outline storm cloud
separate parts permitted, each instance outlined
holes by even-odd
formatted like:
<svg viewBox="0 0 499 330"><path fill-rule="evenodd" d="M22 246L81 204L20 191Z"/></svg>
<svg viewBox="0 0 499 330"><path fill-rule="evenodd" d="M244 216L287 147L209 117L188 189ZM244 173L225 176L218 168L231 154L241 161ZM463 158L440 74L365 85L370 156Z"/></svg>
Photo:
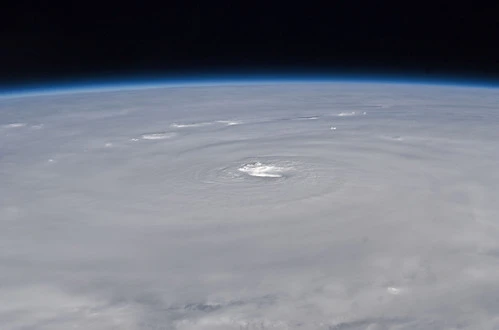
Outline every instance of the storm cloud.
<svg viewBox="0 0 499 330"><path fill-rule="evenodd" d="M237 86L193 86L0 98L0 328L11 329L207 329L499 329L499 93L497 89L425 85L366 83L312 83L276 84Z"/></svg>

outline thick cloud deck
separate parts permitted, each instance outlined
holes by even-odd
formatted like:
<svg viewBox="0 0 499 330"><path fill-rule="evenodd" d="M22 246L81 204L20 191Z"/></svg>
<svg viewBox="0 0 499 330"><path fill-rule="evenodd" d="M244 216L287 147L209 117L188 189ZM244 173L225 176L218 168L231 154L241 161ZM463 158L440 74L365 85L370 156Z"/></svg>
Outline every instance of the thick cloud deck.
<svg viewBox="0 0 499 330"><path fill-rule="evenodd" d="M66 329L74 327L90 329L499 329L499 202L499 134L498 89L392 84L297 83L289 84L154 88L143 90L0 98L0 329Z"/></svg>

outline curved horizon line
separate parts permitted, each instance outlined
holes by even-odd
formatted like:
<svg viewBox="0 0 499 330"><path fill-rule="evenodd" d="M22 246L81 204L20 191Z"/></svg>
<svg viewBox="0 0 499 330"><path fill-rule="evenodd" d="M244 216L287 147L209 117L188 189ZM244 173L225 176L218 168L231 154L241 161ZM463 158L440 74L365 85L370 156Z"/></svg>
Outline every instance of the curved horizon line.
<svg viewBox="0 0 499 330"><path fill-rule="evenodd" d="M421 75L400 73L396 74L304 74L290 73L260 73L246 74L242 73L224 74L197 74L170 76L149 76L132 75L120 78L115 76L107 78L100 77L73 80L63 79L50 83L36 83L0 88L0 98L83 93L107 92L131 90L139 90L161 88L192 87L219 86L234 86L272 84L325 83L364 83L418 85L431 85L474 88L499 88L499 79L467 78L460 76L451 77L447 75L432 77Z"/></svg>

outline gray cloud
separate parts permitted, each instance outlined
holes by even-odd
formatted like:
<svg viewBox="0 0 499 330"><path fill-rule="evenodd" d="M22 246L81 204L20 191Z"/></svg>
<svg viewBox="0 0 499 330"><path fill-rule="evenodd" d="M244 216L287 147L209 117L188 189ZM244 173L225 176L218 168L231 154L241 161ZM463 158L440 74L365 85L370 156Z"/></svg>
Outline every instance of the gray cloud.
<svg viewBox="0 0 499 330"><path fill-rule="evenodd" d="M411 85L307 83L303 84L168 88L132 91L51 95L0 99L0 328L11 329L203 329L493 329L499 328L499 252L498 229L499 163L497 125L499 121L499 94L496 89Z"/></svg>

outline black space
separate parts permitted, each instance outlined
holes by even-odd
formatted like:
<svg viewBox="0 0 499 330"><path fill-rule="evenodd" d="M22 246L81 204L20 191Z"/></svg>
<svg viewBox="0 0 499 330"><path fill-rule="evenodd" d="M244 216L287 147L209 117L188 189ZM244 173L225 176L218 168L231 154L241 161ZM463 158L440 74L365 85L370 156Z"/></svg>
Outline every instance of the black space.
<svg viewBox="0 0 499 330"><path fill-rule="evenodd" d="M451 75L499 79L499 4L492 2L488 5L463 2L432 3L423 5L401 1L397 3L372 1L332 1L326 6L316 7L303 1L268 4L247 2L204 2L198 3L184 2L164 2L162 6L150 7L144 5L126 6L124 2L117 5L88 6L81 2L59 6L49 2L25 3L17 2L2 10L1 21L0 84L13 84L86 77L112 77L122 75L171 75L194 74L198 72L261 72L266 71L332 73L407 73L421 75Z"/></svg>

